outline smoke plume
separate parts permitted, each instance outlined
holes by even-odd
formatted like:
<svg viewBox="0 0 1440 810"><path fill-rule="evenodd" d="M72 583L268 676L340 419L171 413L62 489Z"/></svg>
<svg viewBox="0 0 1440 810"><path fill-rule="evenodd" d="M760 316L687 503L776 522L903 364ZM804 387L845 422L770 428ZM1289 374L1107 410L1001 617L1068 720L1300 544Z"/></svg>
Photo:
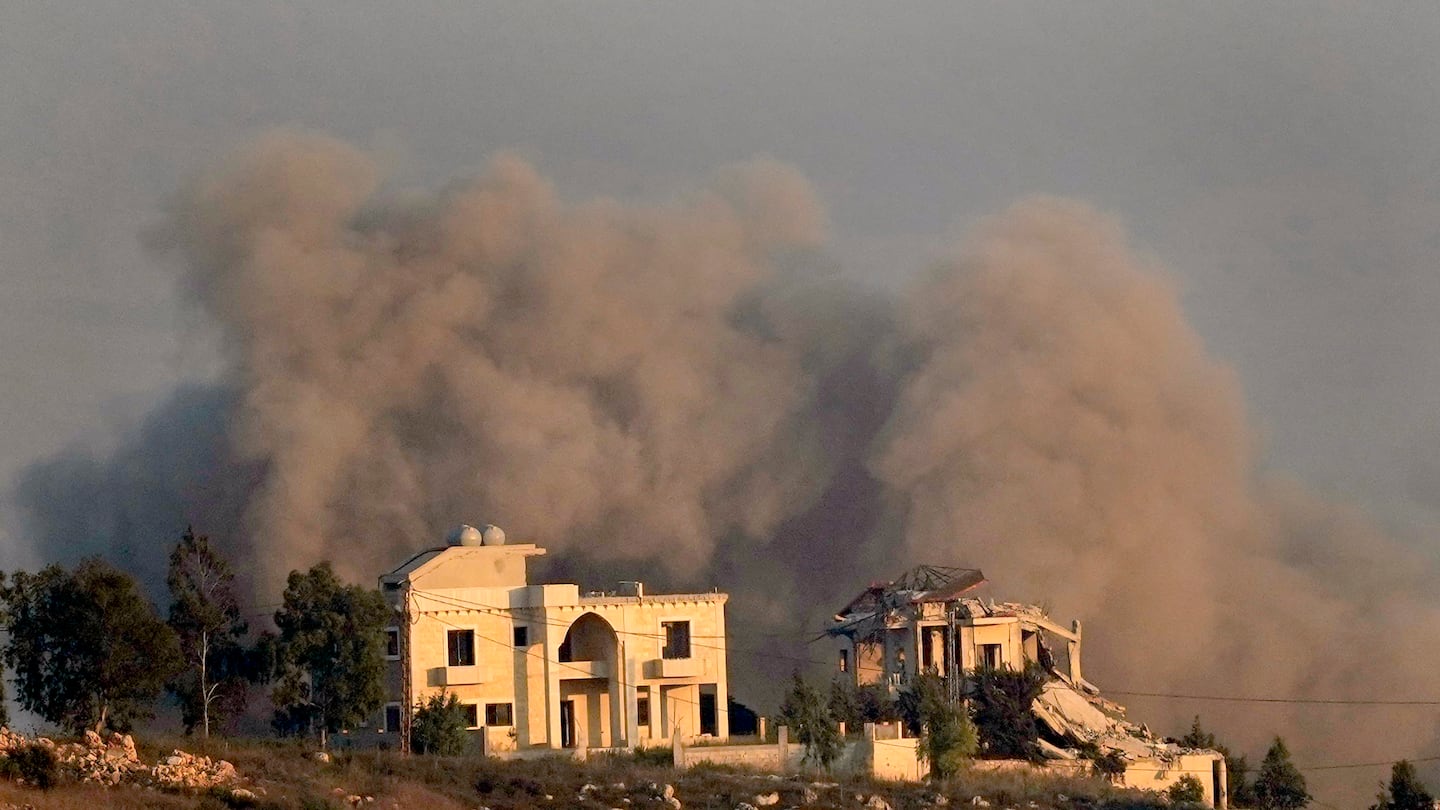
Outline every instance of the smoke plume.
<svg viewBox="0 0 1440 810"><path fill-rule="evenodd" d="M920 562L984 567L998 597L1045 602L1056 616L1086 621L1086 674L1104 689L1296 696L1416 697L1440 632L1440 602L1430 592L1435 566L1352 511L1260 470L1235 377L1189 328L1165 270L1133 250L1116 222L1075 201L1030 199L979 225L950 257L892 296L842 282L825 255L826 215L805 180L788 167L764 161L732 167L670 203L567 202L523 159L498 157L483 175L433 192L390 193L365 154L317 134L273 133L201 176L178 195L154 243L181 267L184 287L222 333L228 373L220 390L177 398L110 459L71 454L32 468L20 487L30 537L52 549L78 531L65 505L86 497L96 510L80 529L95 548L124 554L136 569L153 572L187 521L225 541L266 599L289 570L331 558L346 575L366 581L463 521L490 521L553 550L553 570L594 582L611 572L677 586L717 585L732 592L732 676L742 697L768 702L773 678L817 652L804 645L834 609L867 584ZM1375 709L1241 706L1134 700L1137 713L1159 731L1177 730L1197 711L1248 751L1285 732L1302 759L1338 761L1406 756L1435 733L1427 719Z"/></svg>

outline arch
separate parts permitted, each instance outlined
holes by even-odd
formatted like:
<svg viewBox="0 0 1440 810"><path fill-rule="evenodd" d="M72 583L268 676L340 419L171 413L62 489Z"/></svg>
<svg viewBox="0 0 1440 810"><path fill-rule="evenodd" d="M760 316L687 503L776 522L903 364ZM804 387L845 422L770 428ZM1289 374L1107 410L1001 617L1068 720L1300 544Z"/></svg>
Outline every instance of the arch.
<svg viewBox="0 0 1440 810"><path fill-rule="evenodd" d="M598 661L615 662L618 645L618 635L610 623L594 612L587 612L575 620L568 629L559 650L559 660L563 662L586 661Z"/></svg>

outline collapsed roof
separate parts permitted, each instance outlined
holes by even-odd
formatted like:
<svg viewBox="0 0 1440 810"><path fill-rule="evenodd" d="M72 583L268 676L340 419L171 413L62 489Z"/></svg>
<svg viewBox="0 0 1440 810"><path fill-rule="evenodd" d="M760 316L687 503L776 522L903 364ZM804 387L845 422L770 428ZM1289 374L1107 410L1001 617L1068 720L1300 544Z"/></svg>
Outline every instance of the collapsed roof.
<svg viewBox="0 0 1440 810"><path fill-rule="evenodd" d="M947 604L950 618L958 621L1012 617L1036 630L1062 637L1075 644L1078 658L1079 626L1067 630L1051 620L1041 606L1011 602L983 601L970 593L988 581L979 569L920 565L892 581L872 584L839 611L827 633L857 640L874 638L888 627L900 627L925 612L925 605ZM1041 657L1049 678L1031 708L1036 717L1058 739L1097 747L1102 754L1116 752L1127 761L1146 759L1171 761L1178 755L1200 752L1158 739L1146 727L1127 720L1125 708L1100 696L1099 690L1076 671L1074 677L1058 668L1044 640L1044 633L1038 634ZM1076 759L1080 755L1075 748L1063 748L1041 740L1042 751L1051 758Z"/></svg>

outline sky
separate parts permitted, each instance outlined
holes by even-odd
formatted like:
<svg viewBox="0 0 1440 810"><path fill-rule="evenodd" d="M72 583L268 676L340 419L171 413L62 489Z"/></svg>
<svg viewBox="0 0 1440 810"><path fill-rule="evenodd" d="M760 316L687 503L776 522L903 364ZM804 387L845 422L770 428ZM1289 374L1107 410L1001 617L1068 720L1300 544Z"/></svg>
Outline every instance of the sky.
<svg viewBox="0 0 1440 810"><path fill-rule="evenodd" d="M1114 217L1175 282L1184 315L1211 355L1234 370L1263 466L1363 512L1422 556L1440 560L1440 419L1440 276L1431 265L1440 240L1440 11L1422 4L1284 3L750 3L588 4L139 2L0 5L0 324L0 493L8 493L29 469L67 452L104 453L177 392L223 375L222 330L181 292L176 267L153 249L153 234L188 179L274 126L318 132L366 150L393 188L431 188L481 171L494 156L510 151L539 168L565 199L663 200L739 160L772 159L803 174L828 212L827 255L847 278L880 290L901 289L978 222L1035 193L1077 198ZM0 494L0 568L41 563L12 499Z"/></svg>

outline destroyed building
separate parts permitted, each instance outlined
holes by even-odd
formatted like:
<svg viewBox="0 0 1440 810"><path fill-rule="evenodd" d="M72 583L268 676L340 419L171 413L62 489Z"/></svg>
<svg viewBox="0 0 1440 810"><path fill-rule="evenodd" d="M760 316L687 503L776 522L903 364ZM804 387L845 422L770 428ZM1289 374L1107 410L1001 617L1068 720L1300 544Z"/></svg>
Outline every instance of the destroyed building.
<svg viewBox="0 0 1440 810"><path fill-rule="evenodd" d="M1120 782L1133 787L1162 791L1189 775L1204 786L1206 803L1221 808L1227 807L1227 775L1223 756L1215 751L1185 748L1156 738L1148 729L1127 719L1124 707L1102 698L1097 687L1085 679L1081 668L1083 639L1081 622L1073 620L1068 627L1051 620L1044 609L1034 605L981 599L980 591L987 582L981 570L921 565L892 581L872 584L836 613L826 634L837 643L836 663L840 675L855 686L877 686L894 695L920 673L933 673L943 679L953 700L964 701L973 674L980 667L1020 669L1032 663L1042 668L1049 678L1031 710L1042 725L1041 752L1060 769L1080 764L1082 749L1120 756L1126 767Z"/></svg>

